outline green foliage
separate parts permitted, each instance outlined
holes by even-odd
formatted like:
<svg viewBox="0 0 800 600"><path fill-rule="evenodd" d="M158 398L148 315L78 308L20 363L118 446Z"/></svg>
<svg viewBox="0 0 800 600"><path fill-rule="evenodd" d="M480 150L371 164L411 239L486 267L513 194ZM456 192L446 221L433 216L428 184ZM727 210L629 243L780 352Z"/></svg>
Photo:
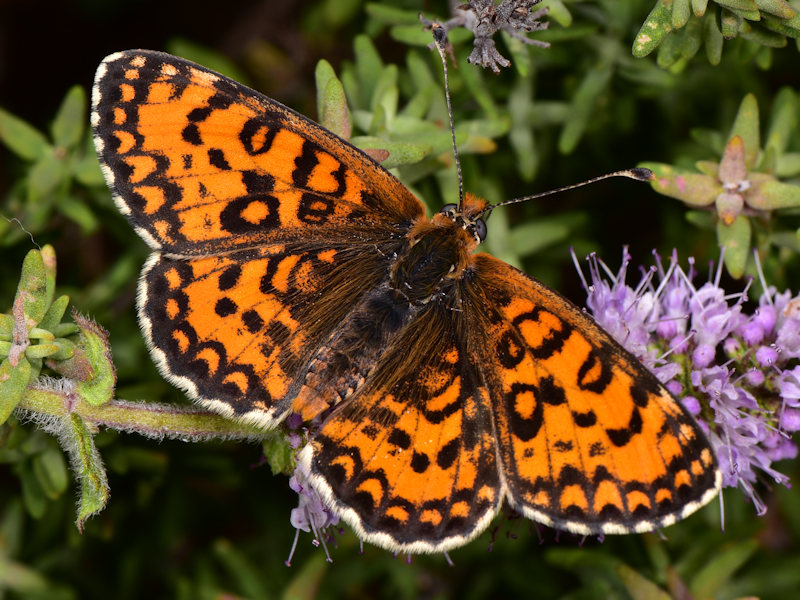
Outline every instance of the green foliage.
<svg viewBox="0 0 800 600"><path fill-rule="evenodd" d="M785 47L788 43L787 38L797 41L800 36L800 4L795 0L714 0L709 4L709 0L659 0L639 30L633 46L634 57L645 57L658 47L657 63L662 67L676 73L682 71L701 48L705 46L707 59L713 66L721 62L724 41L739 38L744 42L743 52L749 58L753 58L764 68L771 62L771 49Z"/></svg>
<svg viewBox="0 0 800 600"><path fill-rule="evenodd" d="M98 229L100 222L94 212L87 205L86 198L106 195L102 192L104 183L88 130L86 93L82 87L76 86L68 91L50 127L50 138L23 120L0 108L0 140L17 156L25 162L24 175L17 180L9 193L5 209L22 222L28 234L37 234L43 231L58 213L79 224L83 234L90 234ZM6 221L0 221L0 245L8 246L19 242L26 232Z"/></svg>
<svg viewBox="0 0 800 600"><path fill-rule="evenodd" d="M0 332L0 598L169 597L173 598L508 597L577 598L784 598L800 586L800 487L762 491L771 498L768 515L760 518L735 490L725 492L725 533L715 506L665 531L666 540L652 534L581 541L544 530L541 544L529 523L506 514L495 531L452 553L454 568L437 555L409 561L369 546L362 553L351 531L336 536L332 565L303 533L290 570L284 566L294 535L288 515L296 500L281 473L291 473L295 458L283 432L272 436L188 407L153 367L134 321L134 286L146 249L115 209L99 168L88 130L86 87L75 86L45 119L38 113L0 110L2 193L0 241L3 247ZM665 201L640 184L609 182L494 212L490 222L486 250L580 299L567 248L614 256L625 243L642 259L654 247L664 254L674 247L702 262L719 259L718 243L725 245L727 270L734 275L751 272L750 248L758 249L771 285L800 288L797 193L800 164L798 83L785 75L795 69L797 27L796 2L654 0L548 0L550 29L529 35L552 44L547 50L522 43L504 32L494 40L512 65L497 76L467 64L474 35L462 27L449 32L454 51L449 74L466 188L495 202L570 183L652 158L660 179L652 187L683 202ZM315 101L319 122L382 161L434 210L458 197L440 62L416 16L448 18L446 4L317 1L312 3L299 19L278 16L292 44L281 49L273 36L240 46L238 56L226 57L176 30L166 48L243 80L256 81L277 73L261 91L311 115ZM92 44L93 64L68 72L72 80L88 84L92 69L108 49ZM724 186L747 180L756 185L738 191L742 201L722 196ZM109 331L68 310L70 302ZM232 438L260 443L191 443ZM21 86L16 110L31 100ZM783 469L797 480L797 462ZM55 254L60 260L58 288L55 282ZM691 60L703 48L708 60ZM31 250L31 234L42 250Z"/></svg>
<svg viewBox="0 0 800 600"><path fill-rule="evenodd" d="M796 92L784 86L778 93L769 129L769 141L761 148L758 104L754 95L749 94L743 99L727 139L719 162L698 161L695 166L700 173L694 173L661 163L641 163L656 172L657 178L651 185L658 192L678 199L689 206L714 211L717 236L720 246L725 248L725 265L731 275L738 278L744 274L749 260L751 273L756 273L750 246L755 238L762 261L768 258L772 246L788 243L795 252L799 246L796 240L792 243L793 229L788 228L789 219L779 219L782 214L796 215L800 206L800 186L780 181L775 174L790 178L800 176L800 153L786 151L790 142L800 140L797 118L800 108ZM720 140L721 134L707 132L702 137ZM692 222L709 225L708 221L695 217Z"/></svg>

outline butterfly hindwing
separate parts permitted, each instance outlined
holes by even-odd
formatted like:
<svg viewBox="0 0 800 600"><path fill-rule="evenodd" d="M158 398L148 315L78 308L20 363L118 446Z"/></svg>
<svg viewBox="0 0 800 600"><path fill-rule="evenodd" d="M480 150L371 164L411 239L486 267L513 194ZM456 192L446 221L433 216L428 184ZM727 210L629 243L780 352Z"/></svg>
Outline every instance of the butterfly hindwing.
<svg viewBox="0 0 800 600"><path fill-rule="evenodd" d="M295 239L300 235L323 234L327 227L387 223L407 223L424 213L422 205L398 180L360 151L303 116L249 88L201 66L167 54L144 50L132 50L109 55L98 68L93 93L92 124L101 165L120 209L152 248L179 255L200 255Z"/></svg>
<svg viewBox="0 0 800 600"><path fill-rule="evenodd" d="M357 393L334 410L300 458L311 472L313 482L328 498L335 511L351 524L363 539L398 552L435 552L461 545L485 529L502 502L503 490L496 463L497 451L491 416L488 412L488 392L478 381L478 369L469 360L454 311L433 302L401 331Z"/></svg>
<svg viewBox="0 0 800 600"><path fill-rule="evenodd" d="M140 321L154 357L164 375L196 399L219 412L271 426L285 416L305 380L309 365L329 337L354 311L365 292L379 285L387 276L386 258L393 250L383 236L365 245L330 241L322 247L301 249L270 246L195 259L177 259L155 252L146 264L140 284L138 302ZM317 403L317 412L328 405Z"/></svg>
<svg viewBox="0 0 800 600"><path fill-rule="evenodd" d="M719 472L705 436L691 416L645 368L587 316L558 294L510 266L483 253L475 256L475 278L469 294L471 314L475 317L471 330L485 339L479 359L490 394L500 447L501 465L510 504L526 516L544 524L582 534L647 531L673 523L706 503L719 487Z"/></svg>

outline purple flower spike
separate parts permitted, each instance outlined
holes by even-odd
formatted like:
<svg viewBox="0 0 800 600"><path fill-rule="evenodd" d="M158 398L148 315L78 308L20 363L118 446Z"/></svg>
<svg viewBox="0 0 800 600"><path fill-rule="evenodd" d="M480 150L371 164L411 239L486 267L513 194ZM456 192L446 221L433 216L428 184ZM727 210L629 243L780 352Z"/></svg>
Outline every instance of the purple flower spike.
<svg viewBox="0 0 800 600"><path fill-rule="evenodd" d="M337 525L339 521L338 516L333 513L320 495L311 485L307 474L299 464L289 481L289 487L299 495L299 506L290 512L290 524L297 529L295 539L286 564L289 566L296 546L300 531L313 532L315 537L314 541L315 545L322 545L325 551L328 562L332 562L327 549L326 539L331 540L332 536L327 532L328 528Z"/></svg>
<svg viewBox="0 0 800 600"><path fill-rule="evenodd" d="M800 297L762 285L767 290L758 300L758 308L748 315L744 309L747 289L733 295L720 287L720 269L700 288L691 283L695 275L691 259L688 271L682 270L674 253L666 270L657 254L655 269L648 270L635 288L626 283L630 257L625 249L620 269L615 273L594 255L589 257L589 282L583 280L588 293L587 304L598 323L646 365L684 405L706 432L717 457L725 486L738 487L750 498L759 514L767 510L754 487L759 477L766 475L778 483L789 486L789 479L774 468L774 461L795 457L799 450L790 435L800 428Z"/></svg>

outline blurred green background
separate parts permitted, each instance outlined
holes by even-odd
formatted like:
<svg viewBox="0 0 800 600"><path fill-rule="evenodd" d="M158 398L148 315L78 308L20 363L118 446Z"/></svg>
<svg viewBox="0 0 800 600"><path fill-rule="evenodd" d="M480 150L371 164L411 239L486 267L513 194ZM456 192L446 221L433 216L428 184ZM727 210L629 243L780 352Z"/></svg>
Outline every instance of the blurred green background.
<svg viewBox="0 0 800 600"><path fill-rule="evenodd" d="M272 476L259 444L158 442L104 430L95 439L109 471L111 502L77 533L74 485L56 440L29 424L0 425L0 598L631 598L689 598L786 597L800 588L800 493L763 482L759 490L770 510L761 518L736 490L725 491L725 533L721 532L717 502L663 534L582 540L504 513L486 534L452 554L452 568L442 556L398 557L370 546L362 548L349 529L337 537L330 565L310 534L302 534L290 569L284 565L294 536L288 514L297 501L284 475ZM115 1L33 2L0 1L0 107L52 138L53 119L76 130L74 144L54 147L54 180L42 184L42 167L5 143L0 150L0 297L3 311L10 309L23 258L35 243L54 245L58 259L58 293L69 293L73 306L109 330L118 376L118 398L185 403L181 394L158 377L139 334L134 307L136 277L148 251L115 208L98 174L84 125L89 121L75 84L89 92L96 66L108 53L133 47L170 51L217 69L317 120L315 66L325 58L344 81L357 134L397 141L428 141L434 150L418 162L398 167L399 176L435 210L458 193L447 150L439 58L419 43L415 13L446 18L446 2L367 3L357 0L214 2ZM513 64L498 75L467 64L472 35L453 35L458 66L451 71L456 126L461 128L465 188L494 202L568 184L649 160L689 167L698 159L717 159L744 94L755 93L766 131L773 99L784 85L800 91L797 43L774 49L742 36L725 42L719 65L711 65L704 51L672 63L666 53L633 59L630 46L656 0L554 2L560 20L535 38L551 41L551 50L510 47L497 37L498 48ZM615 268L626 244L636 264L650 264L651 250L696 257L703 278L706 261L719 259L716 235L708 220L689 218L683 204L629 180L613 180L495 212L489 224L488 249L581 303L585 297L568 255L571 245L580 257L595 250ZM800 289L796 240L764 241L767 233L796 231L798 214L785 214L763 226L756 239L770 284ZM394 103L432 131L416 138L384 114ZM377 69L389 91L377 102L370 69ZM436 95L420 100L421 80L436 81ZM796 113L786 148L800 150ZM799 477L797 460L779 466L792 479ZM730 290L738 291L744 283L725 277Z"/></svg>

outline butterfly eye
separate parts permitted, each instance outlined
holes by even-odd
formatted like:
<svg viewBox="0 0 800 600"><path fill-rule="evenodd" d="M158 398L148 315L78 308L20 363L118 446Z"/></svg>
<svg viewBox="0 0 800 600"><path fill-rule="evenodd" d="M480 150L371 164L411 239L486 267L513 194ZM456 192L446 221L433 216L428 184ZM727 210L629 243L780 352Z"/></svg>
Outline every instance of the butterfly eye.
<svg viewBox="0 0 800 600"><path fill-rule="evenodd" d="M475 221L474 228L474 232L477 237L481 242L485 240L487 233L487 228L486 224L483 219L480 218Z"/></svg>
<svg viewBox="0 0 800 600"><path fill-rule="evenodd" d="M442 208L440 212L449 216L453 217L458 210L458 205L454 203L449 203Z"/></svg>

